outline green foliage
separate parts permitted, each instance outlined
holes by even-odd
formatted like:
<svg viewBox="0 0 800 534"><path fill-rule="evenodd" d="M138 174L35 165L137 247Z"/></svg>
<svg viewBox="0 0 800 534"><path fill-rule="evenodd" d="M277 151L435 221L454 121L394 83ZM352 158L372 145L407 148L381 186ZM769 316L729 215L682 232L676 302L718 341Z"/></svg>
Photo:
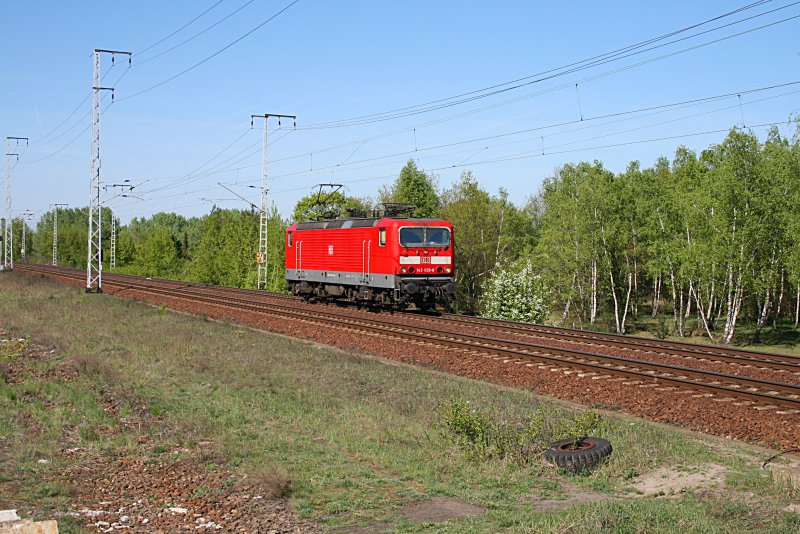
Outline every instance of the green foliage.
<svg viewBox="0 0 800 534"><path fill-rule="evenodd" d="M441 203L437 189L437 180L435 175L426 173L418 168L415 160L409 160L401 171L399 176L391 186L382 189L380 193L381 203L401 203L415 206L412 217L437 217Z"/></svg>
<svg viewBox="0 0 800 534"><path fill-rule="evenodd" d="M545 291L541 283L541 278L535 273L531 261L527 260L505 268L497 267L492 275L485 284L482 303L483 311L483 316L499 319L537 323L543 322L548 316L548 311L545 299Z"/></svg>
<svg viewBox="0 0 800 534"><path fill-rule="evenodd" d="M479 309L479 304L485 281L492 273L496 265L515 260L530 243L533 225L528 211L521 210L509 201L507 193L502 188L497 196L493 196L483 189L471 172L464 172L458 182L444 192L440 216L453 223L456 261L457 308L475 314Z"/></svg>
<svg viewBox="0 0 800 534"><path fill-rule="evenodd" d="M355 209L357 211L368 214L371 212L372 208L370 200L347 196L338 191L331 193L327 193L323 191L322 193L316 192L301 198L295 206L292 217L294 223L316 220L323 218L330 218L346 216L349 208Z"/></svg>
<svg viewBox="0 0 800 534"><path fill-rule="evenodd" d="M493 458L504 459L520 465L526 465L531 462L538 462L540 454L551 442L568 437L581 437L595 434L604 428L604 420L596 411L589 410L569 416L544 403L539 404L536 410L527 414L522 422L515 423L497 419L488 413L473 406L469 401L453 400L440 407L440 415L446 433L454 443L470 457L477 460Z"/></svg>

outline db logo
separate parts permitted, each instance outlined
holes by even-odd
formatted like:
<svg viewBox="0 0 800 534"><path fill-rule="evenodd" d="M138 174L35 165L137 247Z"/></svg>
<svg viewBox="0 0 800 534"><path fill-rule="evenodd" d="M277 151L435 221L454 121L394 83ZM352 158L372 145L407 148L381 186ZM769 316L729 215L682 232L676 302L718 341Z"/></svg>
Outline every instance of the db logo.
<svg viewBox="0 0 800 534"><path fill-rule="evenodd" d="M333 245L329 245L328 248L328 255L333 255L334 253L334 247Z"/></svg>
<svg viewBox="0 0 800 534"><path fill-rule="evenodd" d="M421 264L431 264L431 257L423 256L419 259L421 259Z"/></svg>

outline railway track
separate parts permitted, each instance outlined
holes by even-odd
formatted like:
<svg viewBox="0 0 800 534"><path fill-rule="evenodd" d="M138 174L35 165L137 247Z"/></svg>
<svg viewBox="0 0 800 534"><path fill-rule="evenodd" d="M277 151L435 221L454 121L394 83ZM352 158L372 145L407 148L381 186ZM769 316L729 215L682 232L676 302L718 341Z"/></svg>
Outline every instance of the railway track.
<svg viewBox="0 0 800 534"><path fill-rule="evenodd" d="M694 344L685 342L642 338L616 334L595 332L569 328L450 314L438 316L406 312L394 313L417 323L440 326L446 324L481 331L503 332L532 339L552 340L571 343L577 346L591 347L608 347L636 353L648 353L706 362L715 362L757 367L761 369L788 371L800 376L800 356L754 351L745 349ZM177 288L203 289L210 294L237 294L265 301L305 302L300 298L292 295L248 289L224 287L154 278L150 281L160 284ZM141 280L144 278L131 275L114 274L110 276L131 280ZM74 270L81 275L83 271Z"/></svg>
<svg viewBox="0 0 800 534"><path fill-rule="evenodd" d="M321 306L297 306L300 300L290 297L273 298L272 294L248 290L237 290L159 279L106 274L104 284L120 292L131 290L169 298L174 298L299 321L324 327L419 344L443 347L499 360L505 363L568 372L578 372L579 376L621 381L624 385L680 389L714 396L722 400L741 400L758 404L763 408L781 408L783 414L800 412L800 386L785 382L730 374L573 349L568 349L511 339L473 334L395 321L384 318L359 317L338 313ZM783 355L762 354L748 351L745 356L732 351L702 350L694 345L680 349L707 359L745 361L751 365L797 370L793 357L776 358ZM84 278L82 271L18 263L18 270L44 274L77 282ZM531 325L469 318L464 322L480 324L485 328L494 323L498 326L491 332L526 331ZM648 345L649 340L637 339L625 346L645 351L667 350L668 344ZM615 336L589 334L604 343ZM459 322L461 317L445 316L444 321ZM552 335L558 335L558 329L543 327ZM423 320L435 323L440 319L423 316ZM575 335L575 331L566 329L564 337Z"/></svg>

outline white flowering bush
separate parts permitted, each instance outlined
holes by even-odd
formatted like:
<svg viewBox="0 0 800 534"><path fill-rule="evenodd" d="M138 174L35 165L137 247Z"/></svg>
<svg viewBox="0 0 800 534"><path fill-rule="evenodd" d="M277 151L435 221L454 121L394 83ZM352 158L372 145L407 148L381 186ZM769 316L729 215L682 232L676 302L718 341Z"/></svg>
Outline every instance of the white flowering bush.
<svg viewBox="0 0 800 534"><path fill-rule="evenodd" d="M534 271L530 260L504 268L497 267L492 277L485 283L482 307L484 317L500 319L536 323L544 322L548 315L548 311L544 296L545 292L540 278Z"/></svg>

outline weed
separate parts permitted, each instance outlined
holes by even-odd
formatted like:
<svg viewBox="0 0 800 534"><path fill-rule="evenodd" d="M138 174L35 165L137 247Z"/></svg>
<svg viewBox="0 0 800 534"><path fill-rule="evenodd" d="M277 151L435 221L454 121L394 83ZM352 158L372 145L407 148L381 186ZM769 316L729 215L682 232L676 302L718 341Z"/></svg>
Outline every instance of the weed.
<svg viewBox="0 0 800 534"><path fill-rule="evenodd" d="M15 359L25 352L28 346L28 341L25 337L20 339L9 339L0 341L0 361L10 361Z"/></svg>
<svg viewBox="0 0 800 534"><path fill-rule="evenodd" d="M292 483L285 471L279 467L272 465L253 474L252 479L265 493L267 498L279 499L286 498L290 496L292 492Z"/></svg>
<svg viewBox="0 0 800 534"><path fill-rule="evenodd" d="M447 433L453 442L474 459L500 458L509 460L520 465L526 465L553 441L565 436L574 437L590 435L599 430L603 422L601 416L593 410L581 412L572 417L562 415L545 403L541 403L534 412L526 415L522 424L515 424L503 420L497 421L492 416L473 407L469 401L455 400L439 409Z"/></svg>
<svg viewBox="0 0 800 534"><path fill-rule="evenodd" d="M72 488L61 482L46 482L39 485L36 489L36 495L39 497L50 497L69 496L72 492Z"/></svg>
<svg viewBox="0 0 800 534"><path fill-rule="evenodd" d="M198 498L203 496L211 492L209 488L201 486L194 490L191 495L191 498Z"/></svg>
<svg viewBox="0 0 800 534"><path fill-rule="evenodd" d="M657 338L662 340L667 338L670 335L671 331L670 327L667 324L667 320L663 317L659 317L657 322L653 328L653 335Z"/></svg>

